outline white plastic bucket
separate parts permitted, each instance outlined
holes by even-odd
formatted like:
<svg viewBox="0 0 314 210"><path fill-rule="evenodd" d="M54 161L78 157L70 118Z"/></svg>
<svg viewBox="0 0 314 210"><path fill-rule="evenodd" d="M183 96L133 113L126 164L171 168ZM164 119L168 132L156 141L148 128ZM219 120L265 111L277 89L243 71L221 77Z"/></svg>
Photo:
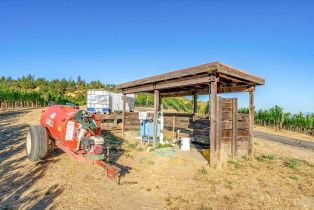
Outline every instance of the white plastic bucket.
<svg viewBox="0 0 314 210"><path fill-rule="evenodd" d="M190 151L190 146L191 138L185 137L183 138L181 138L181 150L184 151Z"/></svg>

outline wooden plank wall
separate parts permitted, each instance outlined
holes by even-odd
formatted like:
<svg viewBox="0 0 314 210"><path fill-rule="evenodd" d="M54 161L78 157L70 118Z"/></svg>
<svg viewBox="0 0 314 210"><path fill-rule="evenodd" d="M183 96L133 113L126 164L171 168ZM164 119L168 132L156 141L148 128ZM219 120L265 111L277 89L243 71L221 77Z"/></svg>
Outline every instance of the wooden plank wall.
<svg viewBox="0 0 314 210"><path fill-rule="evenodd" d="M209 116L207 115L195 115L193 118L193 133L194 141L204 143L209 144L209 140L210 124Z"/></svg>
<svg viewBox="0 0 314 210"><path fill-rule="evenodd" d="M175 125L175 131L180 130L183 136L192 136L193 134L193 114L185 113L164 113L164 124L165 130L172 131L173 125ZM132 130L138 128L139 128L140 122L138 118L138 112L126 112L125 115L125 130ZM149 113L149 117L153 120L153 113Z"/></svg>
<svg viewBox="0 0 314 210"><path fill-rule="evenodd" d="M236 155L240 156L248 154L249 127L249 122L248 115L239 113L234 113L234 111L237 111L237 99L235 98L233 99L223 99L222 104L222 126L221 130L222 134L221 133L222 160L224 161L231 157ZM235 148L233 148L233 142L232 144L233 136L233 132L235 132L235 140L234 144ZM234 123L233 120L235 116L238 122ZM236 126L236 130L233 130L234 126Z"/></svg>
<svg viewBox="0 0 314 210"><path fill-rule="evenodd" d="M179 129L180 131L180 136L183 137L189 137L193 136L193 114L187 113L164 113L164 129L171 132L174 126L174 130L176 133Z"/></svg>
<svg viewBox="0 0 314 210"><path fill-rule="evenodd" d="M176 133L179 129L181 134L180 136L183 137L193 136L193 114L185 113L164 113L164 129L168 131L171 131L171 135L164 137L172 138L172 131L174 125L174 130ZM140 121L138 118L138 112L126 112L125 115L125 131L129 130L138 129L140 126ZM208 119L207 117L205 124L206 124L206 128L205 129L209 130ZM153 113L149 113L149 118L153 119ZM208 136L206 136L206 141L208 141Z"/></svg>
<svg viewBox="0 0 314 210"><path fill-rule="evenodd" d="M175 125L175 131L180 130L182 136L186 136L193 137L195 141L205 143L209 143L209 134L210 124L208 115L202 115L186 113L164 113L164 125L165 129L168 133L172 133L173 125ZM227 156L231 156L232 139L233 131L233 99L223 99L222 106L222 113L221 144L224 151L222 154L226 154ZM236 139L236 150L238 156L246 155L248 151L249 123L248 115L239 113L237 115L238 120L237 125L238 129L237 130L238 135ZM140 124L138 117L138 112L125 112L125 130L129 130L138 129ZM153 117L153 113L148 113L151 118ZM172 138L172 135L165 137Z"/></svg>
<svg viewBox="0 0 314 210"><path fill-rule="evenodd" d="M133 130L134 129L138 129L140 126L139 113L137 112L125 112L125 131Z"/></svg>
<svg viewBox="0 0 314 210"><path fill-rule="evenodd" d="M238 127L237 146L237 155L240 156L246 155L248 154L249 138L249 118L248 114L246 114L238 113Z"/></svg>
<svg viewBox="0 0 314 210"><path fill-rule="evenodd" d="M220 129L221 135L221 163L225 162L227 161L229 156L231 156L232 150L232 145L233 125L233 114L234 112L233 107L233 103L234 103L233 99L227 99L221 98L221 125L221 131Z"/></svg>

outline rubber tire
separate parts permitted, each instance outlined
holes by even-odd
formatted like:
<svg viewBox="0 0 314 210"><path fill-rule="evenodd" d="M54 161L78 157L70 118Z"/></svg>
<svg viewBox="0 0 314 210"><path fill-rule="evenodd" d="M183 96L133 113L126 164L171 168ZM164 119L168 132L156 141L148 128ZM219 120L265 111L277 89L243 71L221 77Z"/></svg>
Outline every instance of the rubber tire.
<svg viewBox="0 0 314 210"><path fill-rule="evenodd" d="M49 150L49 144L48 135L45 127L44 127L40 125L34 125L36 126L31 126L28 131L26 138L25 148L28 159L34 162L40 161L45 159L47 157ZM27 144L32 143L29 145ZM30 138L29 140L27 139Z"/></svg>

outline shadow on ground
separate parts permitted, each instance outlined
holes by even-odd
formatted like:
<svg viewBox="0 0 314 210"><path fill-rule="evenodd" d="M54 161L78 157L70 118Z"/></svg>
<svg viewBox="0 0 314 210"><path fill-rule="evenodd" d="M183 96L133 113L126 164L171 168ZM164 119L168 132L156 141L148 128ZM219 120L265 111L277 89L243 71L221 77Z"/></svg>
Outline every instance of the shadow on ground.
<svg viewBox="0 0 314 210"><path fill-rule="evenodd" d="M103 133L105 140L106 143L105 144L107 148L109 151L110 157L109 162L117 167L121 169L120 174L121 177L125 176L126 174L130 173L131 167L122 165L117 163L117 162L119 159L124 153L124 149L122 149L122 145L124 142L124 140L118 136L113 132L109 131L111 130L105 130L107 131L103 131Z"/></svg>
<svg viewBox="0 0 314 210"><path fill-rule="evenodd" d="M47 189L44 185L43 187L35 190L31 190L32 185L33 185L45 175L47 169L51 164L55 164L58 160L50 158L41 163L34 164L27 160L25 153L25 147L24 142L26 133L29 126L28 124L16 124L18 118L30 111L24 110L19 112L1 113L0 116L0 185L0 209L43 209L51 204L54 199L63 192L62 186L54 185Z"/></svg>

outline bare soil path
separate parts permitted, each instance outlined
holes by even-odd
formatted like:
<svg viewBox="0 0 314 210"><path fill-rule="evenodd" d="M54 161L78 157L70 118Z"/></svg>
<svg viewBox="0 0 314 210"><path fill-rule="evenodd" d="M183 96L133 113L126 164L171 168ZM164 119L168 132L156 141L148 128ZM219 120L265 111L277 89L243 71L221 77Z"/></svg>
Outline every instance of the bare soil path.
<svg viewBox="0 0 314 210"><path fill-rule="evenodd" d="M309 135L301 132L297 132L289 130L284 130L286 129L279 130L275 128L271 127L255 125L254 127L254 131L260 131L266 133L272 134L289 138L291 138L306 141L314 142L314 136Z"/></svg>
<svg viewBox="0 0 314 210"><path fill-rule="evenodd" d="M301 140L299 139L294 138L290 138L283 136L274 134L261 131L254 131L254 136L258 138L266 139L267 140L278 142L295 146L303 147L305 148L314 150L314 142Z"/></svg>

